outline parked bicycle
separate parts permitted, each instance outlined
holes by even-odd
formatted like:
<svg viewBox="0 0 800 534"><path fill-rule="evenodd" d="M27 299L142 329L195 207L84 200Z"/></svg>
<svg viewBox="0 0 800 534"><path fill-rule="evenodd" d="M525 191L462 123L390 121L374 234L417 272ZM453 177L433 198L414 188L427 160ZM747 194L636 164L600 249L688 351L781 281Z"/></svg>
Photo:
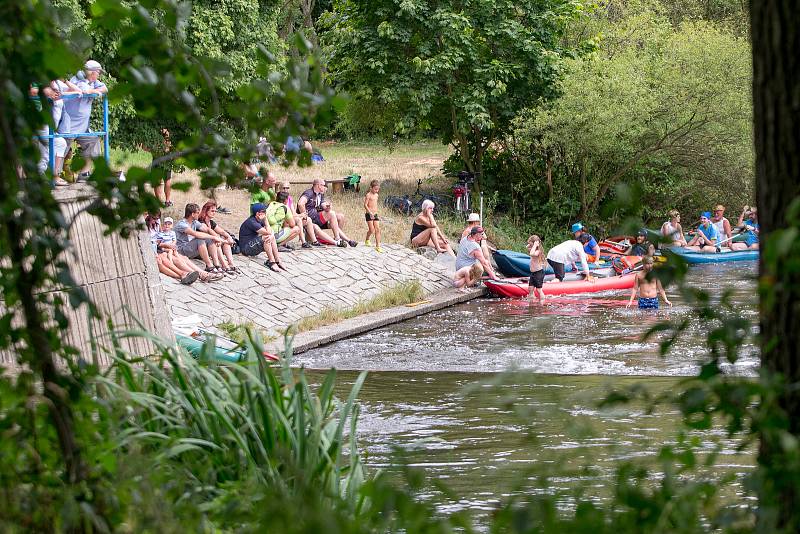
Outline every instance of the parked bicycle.
<svg viewBox="0 0 800 534"><path fill-rule="evenodd" d="M453 205L456 212L462 214L465 220L471 212L471 193L470 186L475 182L475 173L463 170L454 175L453 174L447 175L457 177L457 182L453 189Z"/></svg>
<svg viewBox="0 0 800 534"><path fill-rule="evenodd" d="M384 205L391 210L397 211L405 215L409 215L421 211L421 206L424 200L430 200L435 203L434 213L440 213L445 210L450 209L451 205L451 200L441 195L420 191L424 179L418 179L416 191L411 195L395 196L387 196L384 201Z"/></svg>

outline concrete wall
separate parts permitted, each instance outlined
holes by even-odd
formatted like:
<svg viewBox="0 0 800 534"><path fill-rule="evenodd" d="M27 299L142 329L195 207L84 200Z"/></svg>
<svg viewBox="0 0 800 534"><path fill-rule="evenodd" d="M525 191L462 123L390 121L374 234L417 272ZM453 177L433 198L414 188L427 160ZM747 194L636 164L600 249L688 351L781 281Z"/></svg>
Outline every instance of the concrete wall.
<svg viewBox="0 0 800 534"><path fill-rule="evenodd" d="M74 185L55 191L56 198L61 205L64 216L71 225L70 238L73 245L67 256L73 277L86 292L102 314L100 318L89 317L86 304L74 310L66 306L71 328L63 333L63 340L78 349L86 360L92 360L92 344L102 347L110 347L108 319L113 322L115 330L144 329L166 339L174 339L162 286L148 238L143 231L125 240L117 234L103 235L105 228L97 219L82 211L91 201L91 189L85 186ZM145 355L152 352L154 347L151 341L138 337L120 339L122 347L134 354ZM0 362L7 365L16 362L16 355L9 351L0 352ZM99 351L99 364L106 365L109 359ZM59 289L53 289L54 293L64 292Z"/></svg>

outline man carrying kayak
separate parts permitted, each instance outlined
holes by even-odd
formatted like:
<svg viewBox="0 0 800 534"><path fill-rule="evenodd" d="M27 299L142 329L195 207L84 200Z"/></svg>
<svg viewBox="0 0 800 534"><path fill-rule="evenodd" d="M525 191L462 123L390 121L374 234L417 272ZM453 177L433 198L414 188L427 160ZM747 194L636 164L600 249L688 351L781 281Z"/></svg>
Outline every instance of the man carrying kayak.
<svg viewBox="0 0 800 534"><path fill-rule="evenodd" d="M717 248L716 245L719 240L719 235L716 228L711 222L711 216L710 212L702 212L700 218L700 225L697 230L695 236L688 242L687 249L705 252L716 252Z"/></svg>
<svg viewBox="0 0 800 534"><path fill-rule="evenodd" d="M600 256L600 249L597 240L590 234L586 230L584 225L580 222L577 222L571 226L571 230L576 240L577 240L584 244L584 250L587 256L588 261L594 263Z"/></svg>
<svg viewBox="0 0 800 534"><path fill-rule="evenodd" d="M580 262L586 280L590 282L595 281L591 275L588 267L587 256L584 249L584 245L580 241L574 240L569 240L553 247L549 251L547 255L547 262L553 269L556 278L550 282L559 282L564 281L566 265L573 265L573 270L577 271L577 267L576 263ZM581 237L585 239L587 234Z"/></svg>

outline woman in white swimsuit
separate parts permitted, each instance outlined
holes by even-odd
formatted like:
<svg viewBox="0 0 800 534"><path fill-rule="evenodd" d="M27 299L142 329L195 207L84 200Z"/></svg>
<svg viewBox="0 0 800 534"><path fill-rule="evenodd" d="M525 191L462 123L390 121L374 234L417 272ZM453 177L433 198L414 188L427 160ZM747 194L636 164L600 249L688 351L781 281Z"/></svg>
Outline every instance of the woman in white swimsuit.
<svg viewBox="0 0 800 534"><path fill-rule="evenodd" d="M665 240L670 241L670 246L687 246L682 227L680 223L680 215L678 211L673 209L669 211L670 220L664 223L661 228L661 232L665 239Z"/></svg>

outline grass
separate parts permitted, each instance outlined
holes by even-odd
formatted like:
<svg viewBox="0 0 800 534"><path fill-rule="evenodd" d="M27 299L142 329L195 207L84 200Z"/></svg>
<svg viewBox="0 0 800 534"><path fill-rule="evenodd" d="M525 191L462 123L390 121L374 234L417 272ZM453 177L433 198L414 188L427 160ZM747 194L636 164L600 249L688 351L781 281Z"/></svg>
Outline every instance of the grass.
<svg viewBox="0 0 800 534"><path fill-rule="evenodd" d="M246 321L242 323L235 323L231 321L225 321L215 325L224 335L239 344L245 344L250 332L257 332L261 339L265 343L275 340L277 337L269 334L265 331L258 328L256 324L251 321Z"/></svg>
<svg viewBox="0 0 800 534"><path fill-rule="evenodd" d="M361 301L353 307L341 309L337 308L325 308L316 315L304 318L293 326L294 331L298 333L307 331L333 324L368 313L396 306L407 304L421 300L424 294L420 282L416 279L401 283L385 291L366 301Z"/></svg>
<svg viewBox="0 0 800 534"><path fill-rule="evenodd" d="M278 165L271 166L280 181L288 180L293 183L290 193L296 200L309 185L294 182L311 182L314 178L333 179L342 178L354 172L362 176L361 193L347 192L329 195L334 209L346 216L345 231L351 239L363 242L367 228L364 218L363 199L370 181L374 179L381 181L379 212L381 216L382 242L387 243L408 244L411 224L415 214L408 216L384 211L382 201L389 195L414 194L418 179L424 179L422 191L450 196L452 179L440 175L441 165L451 153L450 148L437 142L421 142L398 145L392 148L380 144L366 142L356 143L318 142L314 145L320 149L326 161L310 167L285 167ZM182 219L184 205L190 202L202 205L209 198L214 197L220 205L232 210L230 215L218 214L217 221L227 230L237 234L242 221L249 216L249 192L239 189L219 189L208 191L199 189L199 174L192 171L175 175L174 182L187 182L191 187L185 192L174 190L172 194L173 207L164 210L164 215ZM145 152L134 153L112 150L112 163L122 169L135 165L149 165L150 155ZM454 238L459 235L463 226L460 221L442 221L441 227Z"/></svg>

